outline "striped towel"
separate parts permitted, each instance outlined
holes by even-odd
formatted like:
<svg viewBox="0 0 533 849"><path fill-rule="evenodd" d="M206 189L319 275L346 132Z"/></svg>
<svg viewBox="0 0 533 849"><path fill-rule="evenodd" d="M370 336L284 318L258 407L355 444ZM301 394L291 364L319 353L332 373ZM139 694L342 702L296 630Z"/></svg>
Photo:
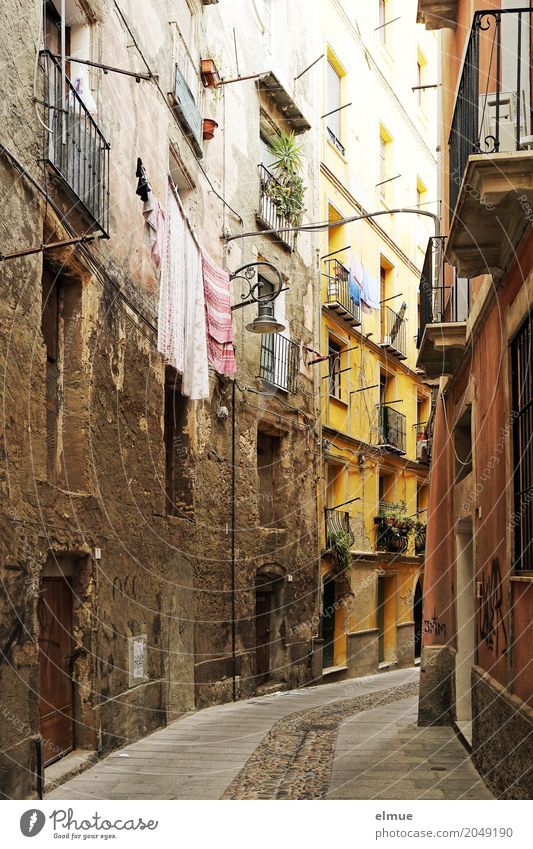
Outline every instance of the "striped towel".
<svg viewBox="0 0 533 849"><path fill-rule="evenodd" d="M202 267L205 303L208 359L215 370L221 374L236 374L236 364L233 345L234 337L231 312L230 293L230 280L229 273L215 264L208 254L202 249Z"/></svg>

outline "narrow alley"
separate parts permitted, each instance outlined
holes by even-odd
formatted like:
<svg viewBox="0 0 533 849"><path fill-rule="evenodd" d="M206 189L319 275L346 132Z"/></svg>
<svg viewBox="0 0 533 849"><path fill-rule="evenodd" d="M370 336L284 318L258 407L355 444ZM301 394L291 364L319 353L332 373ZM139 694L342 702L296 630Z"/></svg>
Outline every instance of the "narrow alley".
<svg viewBox="0 0 533 849"><path fill-rule="evenodd" d="M465 751L451 727L417 727L418 670L410 669L343 682L272 694L235 703L212 707L180 719L148 737L129 745L57 788L47 787L46 799L455 799L492 799Z"/></svg>

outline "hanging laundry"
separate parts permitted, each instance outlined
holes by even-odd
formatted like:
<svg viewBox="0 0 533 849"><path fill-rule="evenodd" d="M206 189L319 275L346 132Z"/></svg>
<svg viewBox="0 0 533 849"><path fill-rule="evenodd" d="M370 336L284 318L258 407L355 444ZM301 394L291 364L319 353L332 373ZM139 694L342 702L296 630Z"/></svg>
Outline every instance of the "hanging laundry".
<svg viewBox="0 0 533 849"><path fill-rule="evenodd" d="M136 175L138 179L136 194L140 196L141 200L145 203L149 200L149 193L153 190L148 180L147 173L141 159L137 158L137 164Z"/></svg>
<svg viewBox="0 0 533 849"><path fill-rule="evenodd" d="M167 194L167 211L165 240L161 273L158 324L158 349L165 357L166 361L180 373L184 370L185 284L185 221L174 194L169 187Z"/></svg>
<svg viewBox="0 0 533 849"><path fill-rule="evenodd" d="M233 345L234 335L231 312L230 289L230 280L228 272L216 265L207 253L202 250L202 261L203 281L205 297L205 313L207 332L208 358L215 370L221 374L236 374L236 364Z"/></svg>
<svg viewBox="0 0 533 849"><path fill-rule="evenodd" d="M363 281L361 299L366 305L372 309L379 310L380 308L380 294L378 281L370 273L366 268L364 268L363 277Z"/></svg>
<svg viewBox="0 0 533 849"><path fill-rule="evenodd" d="M354 277L356 282L362 287L363 281L364 269L362 264L356 254L352 253L351 258L351 264L350 269Z"/></svg>
<svg viewBox="0 0 533 849"><path fill-rule="evenodd" d="M360 305L360 288L351 269L349 269L348 284L350 298L353 300L356 305Z"/></svg>
<svg viewBox="0 0 533 849"><path fill-rule="evenodd" d="M200 400L209 397L208 348L206 329L204 290L200 249L189 227L185 227L185 276L186 280L185 301L184 366L182 386L182 394L187 396L194 400Z"/></svg>
<svg viewBox="0 0 533 849"><path fill-rule="evenodd" d="M145 219L147 236L151 249L151 255L156 267L160 266L163 249L163 244L165 232L165 218L160 203L151 190L148 195L148 200L143 203L143 215Z"/></svg>

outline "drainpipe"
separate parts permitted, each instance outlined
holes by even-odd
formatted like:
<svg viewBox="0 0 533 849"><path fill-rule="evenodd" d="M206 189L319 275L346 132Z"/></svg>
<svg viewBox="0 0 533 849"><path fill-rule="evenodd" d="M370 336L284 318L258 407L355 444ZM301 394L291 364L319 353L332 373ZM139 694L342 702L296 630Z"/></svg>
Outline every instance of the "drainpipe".
<svg viewBox="0 0 533 849"><path fill-rule="evenodd" d="M234 702L237 701L236 681L236 619L235 586L236 551L235 538L236 504L236 380L234 379L232 383L232 437L231 460L232 473L231 490L231 641L232 663L232 698Z"/></svg>

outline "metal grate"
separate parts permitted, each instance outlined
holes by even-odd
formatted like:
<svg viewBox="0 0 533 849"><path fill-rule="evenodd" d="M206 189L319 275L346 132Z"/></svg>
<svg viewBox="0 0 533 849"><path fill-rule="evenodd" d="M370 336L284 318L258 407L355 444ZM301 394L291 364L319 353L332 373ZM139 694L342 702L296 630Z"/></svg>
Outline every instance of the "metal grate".
<svg viewBox="0 0 533 849"><path fill-rule="evenodd" d="M265 334L262 338L260 357L260 377L276 387L292 394L296 394L298 390L297 384L300 362L300 349L298 345L280 334Z"/></svg>
<svg viewBox="0 0 533 849"><path fill-rule="evenodd" d="M401 453L405 453L406 449L406 417L387 404L381 404L378 408L378 444L384 447L388 447Z"/></svg>
<svg viewBox="0 0 533 849"><path fill-rule="evenodd" d="M530 145L530 111L531 107L530 76L530 48L531 8L476 12L474 16L460 79L450 134L449 189L450 215L455 209L469 156L473 154L492 154L500 152L521 150Z"/></svg>
<svg viewBox="0 0 533 849"><path fill-rule="evenodd" d="M514 510L513 523L515 530L515 569L519 571L533 571L533 374L531 358L532 354L532 330L533 312L528 318L511 344L512 372L512 380L514 464Z"/></svg>
<svg viewBox="0 0 533 849"><path fill-rule="evenodd" d="M360 304L356 302L354 295L357 284L350 277L350 271L336 259L331 259L326 261L327 269L326 277L327 281L326 292L326 304L338 308L342 311L349 313L360 324Z"/></svg>
<svg viewBox="0 0 533 849"><path fill-rule="evenodd" d="M406 321L401 315L397 313L388 306L384 306L382 318L383 324L383 337L382 344L386 347L406 358L407 352L407 344Z"/></svg>
<svg viewBox="0 0 533 849"><path fill-rule="evenodd" d="M354 536L350 524L350 515L348 511L342 511L330 509L325 509L325 516L326 538L328 546L331 537L336 535L340 531L344 531L350 536L352 546L354 541Z"/></svg>
<svg viewBox="0 0 533 849"><path fill-rule="evenodd" d="M271 184L279 185L277 178L262 164L259 165L260 181L260 188L259 211L256 215L265 226L269 229L276 230L278 239L291 250L295 250L296 232L283 232L284 228L289 228L292 226L288 219L280 215L274 202L267 192Z"/></svg>
<svg viewBox="0 0 533 849"><path fill-rule="evenodd" d="M72 83L67 79L65 84L60 65L46 49L41 55L45 84L46 123L52 129L45 154L45 158L75 195L84 211L88 213L105 235L109 234L109 145Z"/></svg>

